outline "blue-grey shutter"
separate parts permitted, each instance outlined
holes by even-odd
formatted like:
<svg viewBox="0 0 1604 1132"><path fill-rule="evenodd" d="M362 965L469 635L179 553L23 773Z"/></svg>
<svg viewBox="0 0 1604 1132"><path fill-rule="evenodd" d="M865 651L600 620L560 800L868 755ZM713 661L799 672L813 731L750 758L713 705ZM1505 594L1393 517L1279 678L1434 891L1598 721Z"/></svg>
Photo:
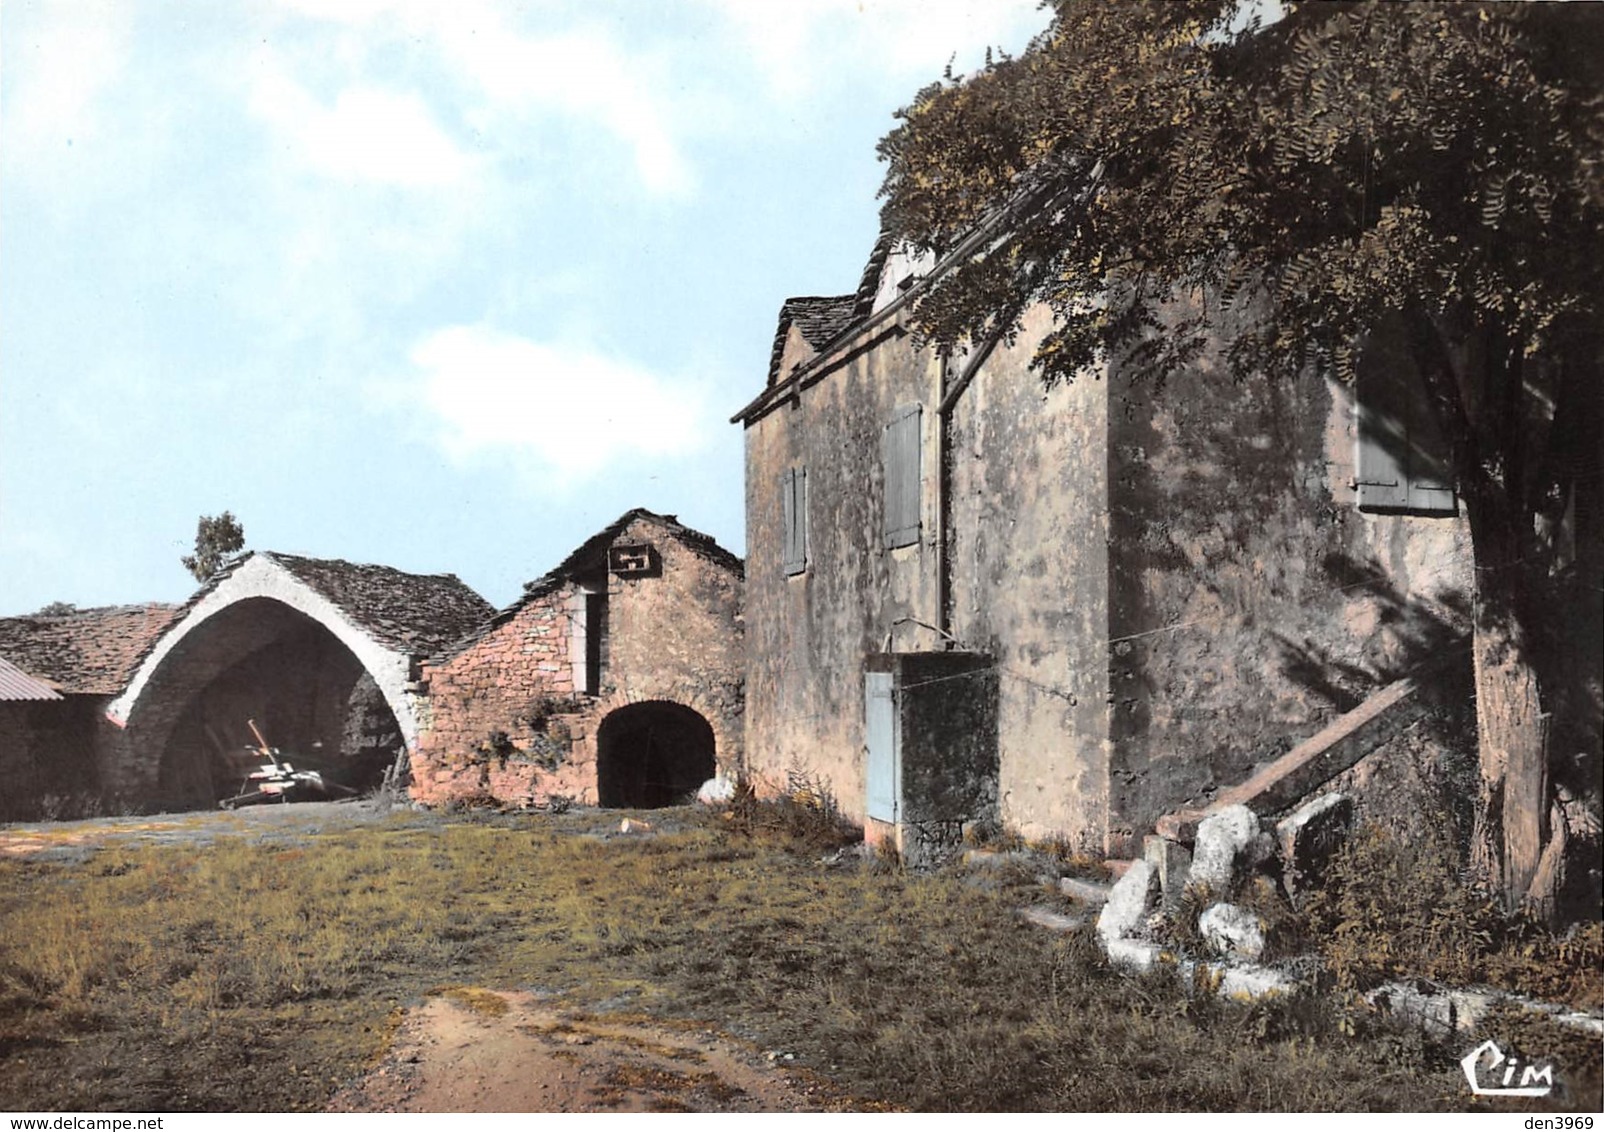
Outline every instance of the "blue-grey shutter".
<svg viewBox="0 0 1604 1132"><path fill-rule="evenodd" d="M806 519L805 468L791 468L781 475L781 486L784 570L788 574L798 574L806 568L806 542L805 529Z"/></svg>
<svg viewBox="0 0 1604 1132"><path fill-rule="evenodd" d="M892 673L868 671L865 675L866 778L866 816L888 822L897 821L897 733Z"/></svg>
<svg viewBox="0 0 1604 1132"><path fill-rule="evenodd" d="M1443 442L1415 375L1384 366L1379 372L1362 373L1355 390L1358 403L1356 473L1359 508L1369 510L1451 515L1456 512L1455 496Z"/></svg>
<svg viewBox="0 0 1604 1132"><path fill-rule="evenodd" d="M1408 508L1414 512L1456 514L1456 502L1448 446L1442 437L1422 391L1417 390L1409 416L1408 481L1409 491Z"/></svg>
<svg viewBox="0 0 1604 1132"><path fill-rule="evenodd" d="M1385 408L1361 398L1358 405L1357 489L1359 506L1363 509L1397 510L1408 506L1408 484L1406 468L1407 430L1403 421Z"/></svg>
<svg viewBox="0 0 1604 1132"><path fill-rule="evenodd" d="M809 558L810 551L808 531L808 521L809 505L806 466L801 466L796 471L794 504L796 533L796 543L798 550L799 569L805 569Z"/></svg>
<svg viewBox="0 0 1604 1132"><path fill-rule="evenodd" d="M887 548L914 545L919 540L921 492L920 487L921 424L922 412L918 405L900 409L882 435L884 486L883 532Z"/></svg>

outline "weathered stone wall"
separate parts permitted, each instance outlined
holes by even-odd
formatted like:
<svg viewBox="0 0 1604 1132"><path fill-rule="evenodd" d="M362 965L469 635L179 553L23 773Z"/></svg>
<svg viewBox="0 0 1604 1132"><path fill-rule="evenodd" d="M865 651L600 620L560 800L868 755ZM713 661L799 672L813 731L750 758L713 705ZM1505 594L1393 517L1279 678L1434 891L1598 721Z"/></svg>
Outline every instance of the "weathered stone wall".
<svg viewBox="0 0 1604 1132"><path fill-rule="evenodd" d="M1206 801L1217 788L1234 784L1416 664L1456 645L1466 631L1473 582L1467 526L1462 517L1363 514L1353 493L1354 412L1347 389L1312 377L1286 382L1233 379L1214 352L1158 387L1116 369L1110 377L1109 476L1111 690L1110 851L1129 851L1158 815L1185 800Z"/></svg>
<svg viewBox="0 0 1604 1132"><path fill-rule="evenodd" d="M694 709L712 726L718 768L732 774L743 766L742 716L743 706L742 583L739 571L698 551L650 519L637 519L612 539L613 545L651 543L659 557L660 569L650 576L621 576L593 568L532 599L461 652L425 665L430 722L413 763L413 797L431 804L480 793L513 803L543 803L558 795L593 805L596 801L597 730L610 712L629 704L664 700ZM583 658L574 655L584 638L575 621L583 618L585 589L606 592L600 685L589 695L583 687Z"/></svg>
<svg viewBox="0 0 1604 1132"><path fill-rule="evenodd" d="M1108 661L1108 469L1103 454L1109 414L1107 383L1094 371L1047 392L1029 364L1038 339L1049 327L1048 313L1040 308L1030 314L1017 344L997 349L955 406L952 455L953 633L970 649L991 654L999 661L1000 812L1003 823L1029 837L1070 836L1088 850L1102 850L1107 819Z"/></svg>
<svg viewBox="0 0 1604 1132"><path fill-rule="evenodd" d="M100 811L109 804L102 792L95 765L96 719L105 698L96 696L70 696L62 701L0 703L0 810L0 820L27 820L45 817L77 817Z"/></svg>
<svg viewBox="0 0 1604 1132"><path fill-rule="evenodd" d="M920 538L916 545L886 550L882 530L884 479L881 458L881 432L900 406L921 404L925 454L932 452L941 368L933 352L917 350L903 328L892 325L876 337L873 348L850 356L792 402L774 409L746 429L748 709L746 739L749 766L760 787L782 790L791 776L802 775L829 790L845 813L861 818L864 808L864 658L874 652L940 649L940 637L902 618L938 624L934 539L937 479L926 461L922 485ZM785 573L781 476L797 467L806 467L807 567L802 573ZM788 350L780 371L787 373L797 360Z"/></svg>

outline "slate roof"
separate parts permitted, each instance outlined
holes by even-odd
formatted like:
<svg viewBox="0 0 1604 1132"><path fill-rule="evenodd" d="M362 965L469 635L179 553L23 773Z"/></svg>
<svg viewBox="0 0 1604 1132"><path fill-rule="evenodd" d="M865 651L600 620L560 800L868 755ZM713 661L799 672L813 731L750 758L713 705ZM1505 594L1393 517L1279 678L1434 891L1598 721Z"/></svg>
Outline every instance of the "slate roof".
<svg viewBox="0 0 1604 1132"><path fill-rule="evenodd" d="M336 559L320 559L269 551L249 551L226 562L174 615L175 624L249 560L258 556L272 562L336 606L351 621L385 647L415 656L425 656L457 639L495 611L493 606L453 574L417 575L380 565L356 564Z"/></svg>
<svg viewBox="0 0 1604 1132"><path fill-rule="evenodd" d="M426 655L454 641L495 610L492 605L453 574L417 575L378 565L354 564L340 560L315 559L273 552L260 552L340 608L351 620L387 647L414 655Z"/></svg>
<svg viewBox="0 0 1604 1132"><path fill-rule="evenodd" d="M782 304L769 367L768 385L773 386L777 382L785 345L790 329L794 325L809 345L817 352L850 326L854 320L859 298L854 294L832 297L796 297L788 299Z"/></svg>
<svg viewBox="0 0 1604 1132"><path fill-rule="evenodd" d="M44 614L0 619L0 657L67 694L116 695L125 688L141 658L172 622L177 606L153 603L87 609L58 614Z"/></svg>
<svg viewBox="0 0 1604 1132"><path fill-rule="evenodd" d="M607 550L630 525L639 520L651 522L697 555L744 578L744 561L718 544L711 536L680 524L676 516L659 514L643 508L634 508L587 540L550 571L525 585L521 596L435 656L437 662L459 654L514 617L529 603L554 591L577 577L603 572L607 569Z"/></svg>
<svg viewBox="0 0 1604 1132"><path fill-rule="evenodd" d="M0 702L57 701L65 698L49 685L31 676L0 656Z"/></svg>

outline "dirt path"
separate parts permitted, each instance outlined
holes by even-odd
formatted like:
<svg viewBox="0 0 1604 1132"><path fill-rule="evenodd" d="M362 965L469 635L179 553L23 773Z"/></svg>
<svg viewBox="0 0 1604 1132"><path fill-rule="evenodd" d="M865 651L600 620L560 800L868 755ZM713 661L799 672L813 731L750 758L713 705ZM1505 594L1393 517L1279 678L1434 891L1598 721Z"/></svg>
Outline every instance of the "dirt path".
<svg viewBox="0 0 1604 1132"><path fill-rule="evenodd" d="M804 1073L777 1068L761 1053L709 1030L681 1029L635 1019L567 1013L527 993L458 988L433 996L409 1012L397 1032L389 1055L371 1072L336 1095L329 1110L339 1112L625 1112L843 1111L851 1106L824 1083Z"/></svg>

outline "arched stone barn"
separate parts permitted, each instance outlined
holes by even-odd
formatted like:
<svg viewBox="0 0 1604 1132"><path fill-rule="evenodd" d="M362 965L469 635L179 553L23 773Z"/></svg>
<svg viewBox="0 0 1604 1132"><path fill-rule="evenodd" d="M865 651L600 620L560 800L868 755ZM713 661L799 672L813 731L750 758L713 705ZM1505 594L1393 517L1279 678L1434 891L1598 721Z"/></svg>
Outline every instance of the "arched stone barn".
<svg viewBox="0 0 1604 1132"><path fill-rule="evenodd" d="M170 805L208 805L237 791L253 760L243 748L252 741L250 720L293 762L359 789L374 783L398 752L415 750L427 713L416 682L422 658L464 634L493 609L453 575L412 575L391 568L257 551L231 563L181 607L168 629L146 652L123 693L107 708L107 716L123 730L106 757L101 776L124 797Z"/></svg>
<svg viewBox="0 0 1604 1132"><path fill-rule="evenodd" d="M651 808L681 803L714 774L716 767L715 737L710 723L695 710L670 701L646 701L617 708L601 719L596 734L596 767L598 802L605 807Z"/></svg>

